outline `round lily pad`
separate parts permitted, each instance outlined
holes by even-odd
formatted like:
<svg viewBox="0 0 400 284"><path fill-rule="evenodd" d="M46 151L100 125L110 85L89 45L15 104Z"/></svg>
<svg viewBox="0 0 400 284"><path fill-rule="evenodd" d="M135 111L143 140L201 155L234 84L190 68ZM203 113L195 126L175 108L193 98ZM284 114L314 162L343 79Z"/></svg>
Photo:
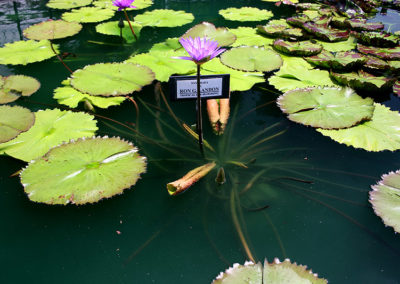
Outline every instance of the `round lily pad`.
<svg viewBox="0 0 400 284"><path fill-rule="evenodd" d="M74 9L69 12L66 12L62 14L62 19L68 22L87 23L92 23L104 21L109 19L113 17L115 13L115 11L110 9L104 9L97 7L83 7L79 9Z"/></svg>
<svg viewBox="0 0 400 284"><path fill-rule="evenodd" d="M42 22L31 26L24 30L23 33L26 38L36 40L43 40L47 39L50 40L63 38L75 35L82 29L82 25L78 23L72 23L61 20L52 21L54 20L47 20L49 21Z"/></svg>
<svg viewBox="0 0 400 284"><path fill-rule="evenodd" d="M186 38L190 37L194 38L199 37L201 38L206 37L214 41L217 41L219 46L228 46L235 42L236 38L235 34L234 34L226 28L223 27L217 28L211 23L206 22L202 22L188 30L181 38Z"/></svg>
<svg viewBox="0 0 400 284"><path fill-rule="evenodd" d="M126 9L127 11L132 10L138 10L146 8L154 4L152 0L135 0L133 4L134 4L135 8L128 8ZM118 7L113 5L112 2L114 1L110 0L95 0L94 2L93 0L93 5L102 8L110 9L114 10L118 10Z"/></svg>
<svg viewBox="0 0 400 284"><path fill-rule="evenodd" d="M18 106L0 106L0 143L3 143L15 138L22 132L26 131L34 124L35 118L34 114L28 109Z"/></svg>
<svg viewBox="0 0 400 284"><path fill-rule="evenodd" d="M4 47L0 48L0 64L21 65L25 65L30 63L42 61L50 58L56 55L52 50L49 41L47 40L36 41L32 40L27 41L18 41L11 43L5 43ZM58 45L53 45L56 52L58 52Z"/></svg>
<svg viewBox="0 0 400 284"><path fill-rule="evenodd" d="M85 6L89 5L92 1L93 0L51 0L45 5L47 6L54 9L70 9Z"/></svg>
<svg viewBox="0 0 400 284"><path fill-rule="evenodd" d="M117 96L126 95L139 90L144 86L149 84L154 80L155 76L153 72L148 67L129 63L98 63L100 64L89 65L81 69L76 70L71 76L71 85L80 91L91 95L112 96Z"/></svg>
<svg viewBox="0 0 400 284"><path fill-rule="evenodd" d="M277 102L282 111L287 114L290 120L306 125L328 129L348 128L362 121L371 119L374 109L373 100L370 98L363 98L357 95L352 89L346 88L314 88L295 89L285 93L278 98Z"/></svg>
<svg viewBox="0 0 400 284"><path fill-rule="evenodd" d="M277 40L273 42L273 48L283 53L295 56L309 56L314 55L320 53L323 48L321 44L310 42L312 41L305 41L293 42L287 41L280 39Z"/></svg>
<svg viewBox="0 0 400 284"><path fill-rule="evenodd" d="M0 144L0 153L4 153L15 158L25 161L30 161L43 155L51 148L56 146L71 139L75 139L94 135L95 131L97 130L96 123L93 116L82 112L62 111L58 109L54 109L52 110L42 110L35 113L35 124L27 131L22 133L14 139L5 143Z"/></svg>
<svg viewBox="0 0 400 284"><path fill-rule="evenodd" d="M272 12L268 10L260 9L253 7L243 7L241 8L230 8L224 9L219 11L219 14L227 20L234 21L261 21L270 19L273 15L273 13Z"/></svg>
<svg viewBox="0 0 400 284"><path fill-rule="evenodd" d="M338 52L334 54L328 51L323 50L322 52L316 55L310 57L306 57L305 60L313 65L328 69L339 70L346 70L357 69L363 65L367 60L367 58L359 53L352 51Z"/></svg>
<svg viewBox="0 0 400 284"><path fill-rule="evenodd" d="M249 46L268 46L272 44L273 40L273 39L265 37L258 33L257 34L257 29L249 27L239 27L235 29L229 29L229 31L233 33L236 37L236 41L231 46L236 47L244 45Z"/></svg>
<svg viewBox="0 0 400 284"><path fill-rule="evenodd" d="M282 60L278 53L270 49L267 49L255 47L237 47L223 53L220 59L223 64L234 69L245 71L249 71L270 72L279 69L282 65Z"/></svg>
<svg viewBox="0 0 400 284"><path fill-rule="evenodd" d="M138 15L134 18L135 22L136 22L143 26L164 27L173 27L182 26L186 24L191 23L194 19L193 14L184 12L180 10L178 11L166 9L155 9L157 10L148 11L142 14Z"/></svg>
<svg viewBox="0 0 400 284"><path fill-rule="evenodd" d="M121 34L121 30L118 25L119 21L112 21L108 22L102 23L96 26L96 31L99 33L107 35L118 36L118 38ZM123 21L124 25L122 29L122 36L126 41L127 43L131 43L136 41L136 39L132 33L132 32L127 21ZM140 32L142 28L142 26L134 22L132 23L131 24L133 29L135 33L138 38L140 37Z"/></svg>
<svg viewBox="0 0 400 284"><path fill-rule="evenodd" d="M21 96L29 96L34 93L40 88L40 84L35 78L27 76L21 75L12 75L7 77L0 79L1 83L0 92L0 104L12 102L16 100Z"/></svg>
<svg viewBox="0 0 400 284"><path fill-rule="evenodd" d="M370 198L369 201L372 204L375 214L381 217L386 226L392 226L396 233L400 233L400 211L398 210L400 207L400 170L397 171L388 173L382 176L382 180L378 182L379 183L370 187L374 190L369 193Z"/></svg>
<svg viewBox="0 0 400 284"><path fill-rule="evenodd" d="M53 205L58 204L83 204L96 202L104 198L108 198L121 193L127 188L132 187L146 170L146 158L138 155L138 149L131 144L118 138L95 137L86 139L79 139L52 149L44 156L33 161L21 172L20 177L26 193L31 201L44 203Z"/></svg>
<svg viewBox="0 0 400 284"><path fill-rule="evenodd" d="M356 148L362 148L368 151L380 151L387 150L394 151L400 149L400 114L396 111L392 111L388 108L380 104L376 103L372 119L359 124L350 128L334 130L320 129L316 130L336 141Z"/></svg>

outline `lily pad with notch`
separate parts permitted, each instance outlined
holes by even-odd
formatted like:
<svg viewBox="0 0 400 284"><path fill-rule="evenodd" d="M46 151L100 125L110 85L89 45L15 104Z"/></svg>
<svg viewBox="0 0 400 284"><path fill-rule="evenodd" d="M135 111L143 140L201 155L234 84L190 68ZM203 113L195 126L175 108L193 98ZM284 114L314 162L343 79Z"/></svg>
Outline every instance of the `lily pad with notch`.
<svg viewBox="0 0 400 284"><path fill-rule="evenodd" d="M303 41L293 42L287 41L280 39L277 40L273 42L273 48L283 53L295 56L310 56L315 55L321 52L323 48L321 44L310 42L312 41Z"/></svg>
<svg viewBox="0 0 400 284"><path fill-rule="evenodd" d="M222 27L217 28L211 23L207 22L203 22L198 24L191 28L183 34L181 38L187 38L189 37L194 38L199 37L201 38L206 37L211 40L217 41L219 46L228 46L234 43L236 39L236 35L226 28Z"/></svg>
<svg viewBox="0 0 400 284"><path fill-rule="evenodd" d="M110 9L104 9L97 7L83 7L79 9L74 9L69 12L66 12L62 14L62 18L63 20L68 22L87 23L92 23L101 22L109 19L113 17L115 13L115 11Z"/></svg>
<svg viewBox="0 0 400 284"><path fill-rule="evenodd" d="M238 8L230 7L232 8L223 9L218 12L219 14L227 20L234 21L240 21L244 22L249 21L262 21L270 19L273 15L271 11L263 9L259 9L254 7L244 7Z"/></svg>
<svg viewBox="0 0 400 284"><path fill-rule="evenodd" d="M24 36L29 39L36 40L46 40L44 39L50 40L64 38L75 35L75 34L79 33L82 28L82 24L72 22L68 22L61 20L48 20L43 22L33 25L27 28L23 32Z"/></svg>
<svg viewBox="0 0 400 284"><path fill-rule="evenodd" d="M120 37L122 34L122 38L124 38L127 43L132 43L136 41L136 39L131 30L127 21L123 21L124 25L121 32L121 30L119 26L118 27L119 21L108 21L110 22L105 22L97 25L96 28L96 32L107 35L116 36ZM142 28L142 26L134 22L131 24L136 36L139 38L140 36L140 32Z"/></svg>
<svg viewBox="0 0 400 284"><path fill-rule="evenodd" d="M0 106L0 144L11 140L18 136L21 133L29 130L35 121L35 117L33 113L28 109L18 106Z"/></svg>
<svg viewBox="0 0 400 284"><path fill-rule="evenodd" d="M134 20L138 23L143 26L160 27L175 27L182 26L186 24L191 23L194 19L194 15L181 10L177 11L168 9L155 9L157 10L147 11L142 14L135 16Z"/></svg>
<svg viewBox="0 0 400 284"><path fill-rule="evenodd" d="M34 78L29 76L21 75L10 75L12 76L4 77L0 78L1 83L0 92L0 104L12 102L16 100L22 96L29 96L36 92L40 87L40 83Z"/></svg>
<svg viewBox="0 0 400 284"><path fill-rule="evenodd" d="M357 69L363 65L367 60L367 58L357 52L351 51L332 53L328 51L323 50L322 52L316 55L309 57L305 57L305 60L313 65L327 69L340 70L346 70Z"/></svg>
<svg viewBox="0 0 400 284"><path fill-rule="evenodd" d="M0 48L0 64L21 65L25 65L30 63L42 61L50 58L56 55L55 54L52 49L49 40L43 40L39 41L31 40L26 41L18 41L10 43L5 43L4 47ZM58 52L58 45L53 45L56 52Z"/></svg>

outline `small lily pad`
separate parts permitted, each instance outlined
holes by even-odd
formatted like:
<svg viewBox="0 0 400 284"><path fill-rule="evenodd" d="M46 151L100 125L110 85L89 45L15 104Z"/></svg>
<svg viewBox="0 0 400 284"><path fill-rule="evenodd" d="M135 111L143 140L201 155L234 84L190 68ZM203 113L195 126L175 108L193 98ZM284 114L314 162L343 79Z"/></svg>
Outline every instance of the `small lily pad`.
<svg viewBox="0 0 400 284"><path fill-rule="evenodd" d="M273 13L272 12L268 10L260 9L253 7L243 7L241 8L230 8L224 9L219 11L219 14L227 20L234 21L261 21L270 19L273 15Z"/></svg>
<svg viewBox="0 0 400 284"><path fill-rule="evenodd" d="M130 63L98 63L100 64L89 65L81 69L76 70L71 76L71 85L80 91L91 95L112 96L117 96L126 95L141 90L143 86L150 84L155 78L154 73L147 67Z"/></svg>
<svg viewBox="0 0 400 284"><path fill-rule="evenodd" d="M270 72L279 69L282 65L282 60L278 53L270 49L267 49L255 47L248 47L244 46L230 49L230 50L223 53L220 58L221 62L231 68L240 70L245 71L251 71Z"/></svg>
<svg viewBox="0 0 400 284"><path fill-rule="evenodd" d="M351 29L358 31L376 31L381 30L384 28L384 24L383 24L380 22L367 22L366 19L349 19L345 22L351 27Z"/></svg>
<svg viewBox="0 0 400 284"><path fill-rule="evenodd" d="M333 42L346 41L349 37L349 31L345 31L322 26L309 22L303 25L304 29L308 32L314 35L319 39L323 40L324 41Z"/></svg>
<svg viewBox="0 0 400 284"><path fill-rule="evenodd" d="M189 37L194 38L199 37L201 38L206 37L211 40L217 41L219 46L228 46L235 42L236 38L235 34L234 34L225 27L221 27L217 28L211 23L206 22L202 22L188 30L181 38L187 38Z"/></svg>
<svg viewBox="0 0 400 284"><path fill-rule="evenodd" d="M118 36L118 38L121 34L121 30L118 25L119 21L111 21L103 23L97 25L95 30L99 33L107 35ZM122 36L128 44L136 41L136 39L132 33L132 32L127 21L123 21L124 25L122 29ZM134 22L131 24L136 36L139 38L140 36L140 32L142 28L142 26Z"/></svg>
<svg viewBox="0 0 400 284"><path fill-rule="evenodd" d="M21 65L25 65L30 63L42 61L50 58L56 55L52 50L49 41L47 40L36 41L32 40L27 41L18 41L11 43L5 43L4 47L0 48L0 64ZM53 45L56 52L58 52L58 45Z"/></svg>
<svg viewBox="0 0 400 284"><path fill-rule="evenodd" d="M280 52L291 55L296 56L309 56L317 54L321 52L322 48L323 48L321 44L310 42L312 41L304 41L294 42L286 41L281 39L277 39L279 40L274 41L273 45L274 49L278 50Z"/></svg>
<svg viewBox="0 0 400 284"><path fill-rule="evenodd" d="M400 114L396 111L391 111L389 108L375 102L375 107L372 119L359 124L350 128L334 130L320 129L316 130L336 141L356 148L361 148L370 151L381 151L385 150L394 151L400 149Z"/></svg>
<svg viewBox="0 0 400 284"><path fill-rule="evenodd" d="M384 32L373 32L363 31L365 32L358 33L354 33L355 36L358 40L358 42L364 45L371 45L377 47L396 47L399 42L399 36L392 34Z"/></svg>
<svg viewBox="0 0 400 284"><path fill-rule="evenodd" d="M298 28L293 28L288 24L287 24L285 20L281 19L282 20L272 20L268 22L266 26L258 25L257 28L258 32L262 34L264 34L270 37L277 38L277 37L282 38L294 40L304 37L304 35L302 29Z"/></svg>
<svg viewBox="0 0 400 284"><path fill-rule="evenodd" d="M155 9L157 10L147 11L142 14L138 15L134 18L135 22L136 22L143 26L162 27L175 27L182 26L186 24L190 23L194 20L194 16L190 13L186 13L185 11L178 11L166 9Z"/></svg>
<svg viewBox="0 0 400 284"><path fill-rule="evenodd" d="M345 85L359 91L372 92L378 92L387 90L391 88L395 81L395 78L391 78L382 76L375 76L364 71L360 70L358 72L346 73L341 73L331 72L331 76L338 82L343 85Z"/></svg>
<svg viewBox="0 0 400 284"><path fill-rule="evenodd" d="M52 149L44 156L33 161L21 172L20 177L26 193L31 201L49 204L84 204L96 202L104 198L108 198L121 193L136 183L142 173L146 172L146 158L138 155L138 149L131 144L118 138L97 137L86 139L79 139Z"/></svg>
<svg viewBox="0 0 400 284"><path fill-rule="evenodd" d="M55 9L70 9L85 6L89 5L92 1L93 0L50 0L46 5L47 7Z"/></svg>
<svg viewBox="0 0 400 284"><path fill-rule="evenodd" d="M24 30L23 33L26 38L36 40L43 40L47 39L50 40L63 38L75 35L82 29L82 25L78 23L72 23L61 20L47 20L49 21L42 22L31 26Z"/></svg>
<svg viewBox="0 0 400 284"><path fill-rule="evenodd" d="M21 96L29 96L36 92L40 87L40 83L34 78L29 76L19 75L13 75L0 79L1 83L2 82L0 90L0 104L12 102L16 100Z"/></svg>
<svg viewBox="0 0 400 284"><path fill-rule="evenodd" d="M93 136L97 129L96 122L93 116L82 112L62 111L58 109L54 109L52 110L41 110L35 113L35 124L27 131L21 134L16 138L5 143L0 144L0 153L4 153L15 158L25 161L30 161L43 155L51 148L56 146L71 139L75 139L83 137Z"/></svg>
<svg viewBox="0 0 400 284"><path fill-rule="evenodd" d="M377 47L367 46L361 44L357 44L357 50L362 53L365 54L369 54L385 60L400 60L400 46L399 46L392 48L381 48Z"/></svg>
<svg viewBox="0 0 400 284"><path fill-rule="evenodd" d="M386 226L392 226L396 233L400 233L400 211L398 210L400 207L400 170L397 171L388 173L382 176L382 180L378 182L379 183L370 187L374 190L369 192L369 202L371 203L375 213L377 215L382 219Z"/></svg>
<svg viewBox="0 0 400 284"><path fill-rule="evenodd" d="M28 109L18 106L0 106L0 144L11 140L18 136L21 132L25 132L33 125L35 121L35 117L33 113Z"/></svg>
<svg viewBox="0 0 400 284"><path fill-rule="evenodd" d="M295 89L287 92L280 96L277 101L278 105L284 113L288 114L288 118L293 121L306 125L328 129L334 129L352 127L361 121L371 119L374 109L373 100L370 98L363 98L359 96L352 90L348 88L313 88Z"/></svg>
<svg viewBox="0 0 400 284"><path fill-rule="evenodd" d="M134 4L135 8L129 8L125 9L128 11L133 10L138 10L147 8L154 4L152 0L135 0L133 4ZM93 3L94 6L107 9L118 10L118 7L113 5L113 1L111 0L95 0Z"/></svg>
<svg viewBox="0 0 400 284"><path fill-rule="evenodd" d="M298 14L296 15L295 15L286 19L286 22L291 25L294 26L298 27L303 28L304 24L312 20L306 15L304 14Z"/></svg>
<svg viewBox="0 0 400 284"><path fill-rule="evenodd" d="M349 70L358 68L362 66L368 59L359 53L352 51L338 52L334 54L325 50L320 53L314 56L304 58L306 61L312 64L326 69L341 70Z"/></svg>
<svg viewBox="0 0 400 284"><path fill-rule="evenodd" d="M62 19L68 22L87 23L92 23L104 21L109 19L113 17L115 13L115 11L110 9L104 9L97 7L85 7L78 9L74 9L69 12L66 12L62 14Z"/></svg>
<svg viewBox="0 0 400 284"><path fill-rule="evenodd" d="M244 46L242 45L253 46L268 46L272 44L273 40L273 39L265 37L257 33L257 29L249 27L239 27L235 29L229 29L229 31L233 33L236 37L236 41L232 44L233 47Z"/></svg>

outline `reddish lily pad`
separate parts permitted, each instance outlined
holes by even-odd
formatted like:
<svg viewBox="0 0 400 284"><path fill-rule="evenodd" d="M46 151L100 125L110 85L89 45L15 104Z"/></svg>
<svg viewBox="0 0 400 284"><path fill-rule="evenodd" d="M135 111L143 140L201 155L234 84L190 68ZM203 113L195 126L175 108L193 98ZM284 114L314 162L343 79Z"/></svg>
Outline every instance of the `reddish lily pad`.
<svg viewBox="0 0 400 284"><path fill-rule="evenodd" d="M365 54L369 54L385 60L400 60L400 46L399 46L392 48L381 48L377 47L367 46L361 44L357 44L357 50L362 53Z"/></svg>
<svg viewBox="0 0 400 284"><path fill-rule="evenodd" d="M363 31L365 32L358 33L354 33L354 35L358 40L359 43L370 46L370 45L378 47L396 47L399 41L399 37L396 35L384 32L373 32Z"/></svg>
<svg viewBox="0 0 400 284"><path fill-rule="evenodd" d="M307 15L301 14L300 14L292 17L290 17L286 19L287 23L293 26L300 27L302 28L304 25L306 23L310 21L310 19Z"/></svg>
<svg viewBox="0 0 400 284"><path fill-rule="evenodd" d="M384 28L384 24L383 24L379 22L367 22L366 19L349 19L345 22L351 27L351 29L358 31L376 31L381 30Z"/></svg>
<svg viewBox="0 0 400 284"><path fill-rule="evenodd" d="M301 28L293 28L289 25L287 24L285 20L272 20L266 25L265 26L259 25L257 27L258 32L274 38L278 37L288 39L293 39L295 40L304 37L304 35Z"/></svg>
<svg viewBox="0 0 400 284"><path fill-rule="evenodd" d="M309 56L314 55L320 53L323 48L322 45L308 41L292 42L281 40L283 39L278 39L273 43L273 47L277 50L283 53L292 55L297 56Z"/></svg>
<svg viewBox="0 0 400 284"><path fill-rule="evenodd" d="M316 24L310 22L305 24L304 25L304 29L310 33L314 35L319 39L330 42L333 42L344 41L348 39L350 34L349 31L345 31L326 27L320 26Z"/></svg>
<svg viewBox="0 0 400 284"><path fill-rule="evenodd" d="M347 73L339 73L331 72L331 76L338 82L341 84L349 86L354 89L358 91L371 92L376 92L385 91L392 87L396 79L395 78L391 78L380 76L375 76L361 70L357 72Z"/></svg>
<svg viewBox="0 0 400 284"><path fill-rule="evenodd" d="M322 52L316 55L310 57L306 57L305 60L311 64L324 68L328 69L339 70L347 70L354 69L359 67L365 63L367 59L359 53L353 51L339 52L335 53L335 54L328 51L323 50Z"/></svg>
<svg viewBox="0 0 400 284"><path fill-rule="evenodd" d="M389 64L385 61L374 56L369 55L364 55L364 57L368 59L366 61L364 64L363 68L365 68L369 70L371 70L371 72L379 70L385 70L389 68Z"/></svg>
<svg viewBox="0 0 400 284"><path fill-rule="evenodd" d="M335 28L342 29L347 29L348 27L348 25L346 21L348 19L347 17L335 16L331 18L330 25Z"/></svg>

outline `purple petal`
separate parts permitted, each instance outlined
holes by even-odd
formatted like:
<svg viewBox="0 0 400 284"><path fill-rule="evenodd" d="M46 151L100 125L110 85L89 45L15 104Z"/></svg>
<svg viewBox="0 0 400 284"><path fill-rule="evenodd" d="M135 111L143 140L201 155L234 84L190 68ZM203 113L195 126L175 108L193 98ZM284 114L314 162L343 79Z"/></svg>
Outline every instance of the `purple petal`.
<svg viewBox="0 0 400 284"><path fill-rule="evenodd" d="M170 58L176 59L191 60L192 62L193 58L191 57L184 56L180 56L178 57L172 57Z"/></svg>

